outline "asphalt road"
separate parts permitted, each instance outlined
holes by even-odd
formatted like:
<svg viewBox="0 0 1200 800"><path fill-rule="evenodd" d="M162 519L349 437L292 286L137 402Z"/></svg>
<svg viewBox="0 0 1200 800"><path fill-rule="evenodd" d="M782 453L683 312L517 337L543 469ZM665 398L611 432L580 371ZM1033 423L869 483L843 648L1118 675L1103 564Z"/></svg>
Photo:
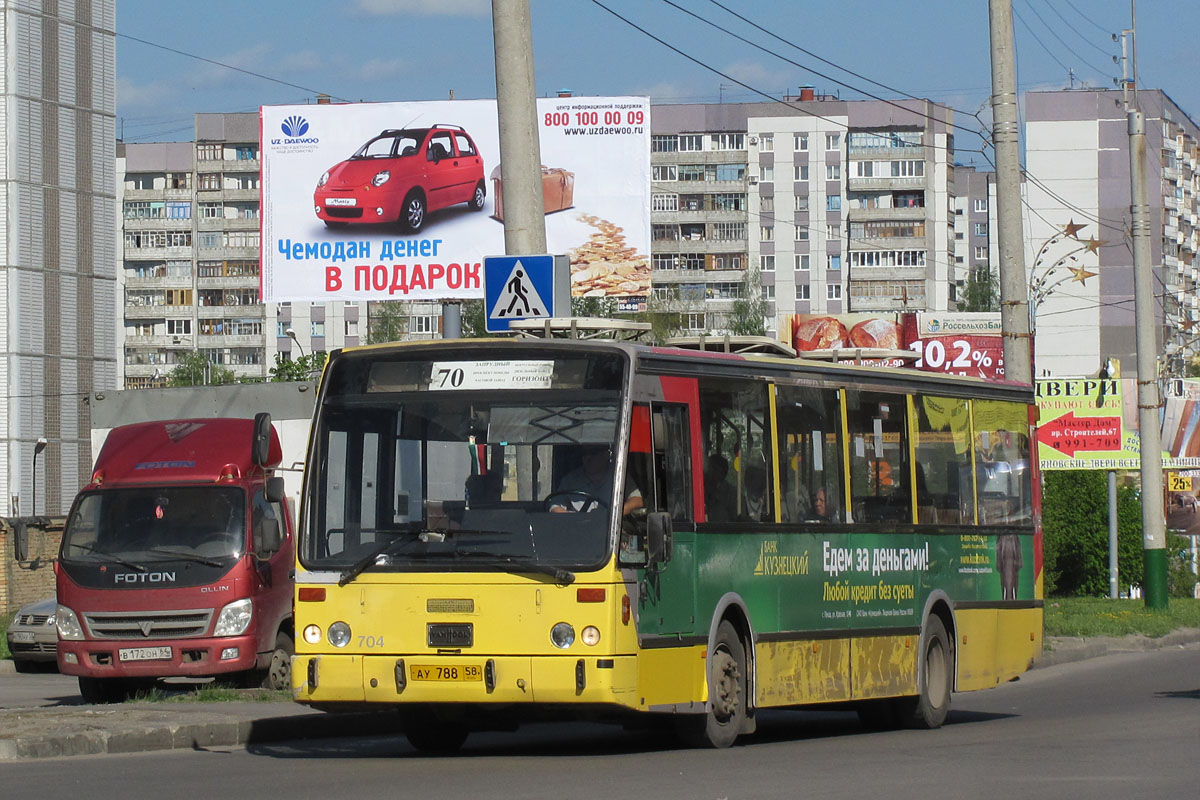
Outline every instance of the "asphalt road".
<svg viewBox="0 0 1200 800"><path fill-rule="evenodd" d="M433 758L416 754L400 736L266 744L229 748L0 763L0 796L6 799L111 796L129 800L199 794L217 797L358 798L604 798L621 797L732 800L736 798L969 798L973 800L1028 798L1194 798L1200 795L1200 645L1142 653L1126 653L1036 670L1017 681L986 692L956 695L948 724L940 730L864 733L851 713L764 713L757 734L745 744L725 751L685 750L660 733L586 724L531 725L516 733L476 733L457 756ZM34 680L63 681L59 676L34 676Z"/></svg>

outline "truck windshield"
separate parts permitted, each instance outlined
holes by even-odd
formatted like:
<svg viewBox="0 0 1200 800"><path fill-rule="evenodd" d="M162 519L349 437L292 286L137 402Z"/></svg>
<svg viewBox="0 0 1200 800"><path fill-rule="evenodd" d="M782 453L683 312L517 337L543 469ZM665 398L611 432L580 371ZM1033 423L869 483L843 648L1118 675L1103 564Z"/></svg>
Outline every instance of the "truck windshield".
<svg viewBox="0 0 1200 800"><path fill-rule="evenodd" d="M567 365L549 360L508 365L504 379L486 377L475 362L419 362L373 370L359 392L340 394L336 369L314 434L317 470L310 474L308 517L301 546L302 560L308 568L347 570L374 552L380 553L367 569L454 571L494 570L499 558L511 572L598 567L610 552L609 539L622 492L634 490L616 479L615 458L620 411L619 370L614 364L603 383L554 378L571 372ZM513 390L510 382L539 372L545 377L526 380L539 388Z"/></svg>
<svg viewBox="0 0 1200 800"><path fill-rule="evenodd" d="M239 488L206 486L157 486L98 490L81 494L71 512L63 535L62 558L70 560L103 560L107 557L137 563L176 559L208 561L241 556L246 550L244 491Z"/></svg>

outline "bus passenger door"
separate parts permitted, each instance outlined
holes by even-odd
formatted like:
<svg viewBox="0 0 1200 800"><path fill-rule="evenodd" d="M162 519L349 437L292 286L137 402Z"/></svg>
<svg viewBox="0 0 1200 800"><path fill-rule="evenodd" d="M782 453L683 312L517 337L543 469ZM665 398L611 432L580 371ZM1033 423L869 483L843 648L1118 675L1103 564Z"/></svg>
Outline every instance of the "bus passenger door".
<svg viewBox="0 0 1200 800"><path fill-rule="evenodd" d="M647 512L667 512L673 521L673 534L667 563L647 565L638 570L638 631L640 635L659 635L691 632L695 626L695 533L692 529L693 509L693 471L688 406L683 404L652 403L634 405L630 444L628 480L633 481L641 493ZM644 533L645 523L633 522L634 526Z"/></svg>

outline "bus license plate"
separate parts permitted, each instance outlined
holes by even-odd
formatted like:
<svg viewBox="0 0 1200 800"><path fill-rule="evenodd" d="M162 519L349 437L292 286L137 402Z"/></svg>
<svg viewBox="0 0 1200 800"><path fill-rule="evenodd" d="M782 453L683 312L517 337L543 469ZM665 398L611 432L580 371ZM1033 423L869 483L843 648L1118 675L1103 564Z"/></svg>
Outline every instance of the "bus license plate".
<svg viewBox="0 0 1200 800"><path fill-rule="evenodd" d="M170 660L172 657L172 651L170 647L140 647L138 648L131 648L119 649L118 653L120 661Z"/></svg>
<svg viewBox="0 0 1200 800"><path fill-rule="evenodd" d="M483 669L477 665L457 665L447 666L419 665L415 664L410 666L410 678L415 681L480 681L483 677Z"/></svg>

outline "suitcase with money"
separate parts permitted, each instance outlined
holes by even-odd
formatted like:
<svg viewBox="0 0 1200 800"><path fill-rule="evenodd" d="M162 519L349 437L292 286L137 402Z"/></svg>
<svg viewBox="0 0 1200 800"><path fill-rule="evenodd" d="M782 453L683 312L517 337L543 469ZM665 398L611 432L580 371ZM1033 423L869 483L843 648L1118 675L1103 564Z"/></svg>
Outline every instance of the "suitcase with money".
<svg viewBox="0 0 1200 800"><path fill-rule="evenodd" d="M573 207L573 197L575 174L562 168L552 168L542 165L544 204L544 212L548 214ZM503 221L503 199L501 166L497 164L490 176L493 186L494 208L493 218Z"/></svg>

